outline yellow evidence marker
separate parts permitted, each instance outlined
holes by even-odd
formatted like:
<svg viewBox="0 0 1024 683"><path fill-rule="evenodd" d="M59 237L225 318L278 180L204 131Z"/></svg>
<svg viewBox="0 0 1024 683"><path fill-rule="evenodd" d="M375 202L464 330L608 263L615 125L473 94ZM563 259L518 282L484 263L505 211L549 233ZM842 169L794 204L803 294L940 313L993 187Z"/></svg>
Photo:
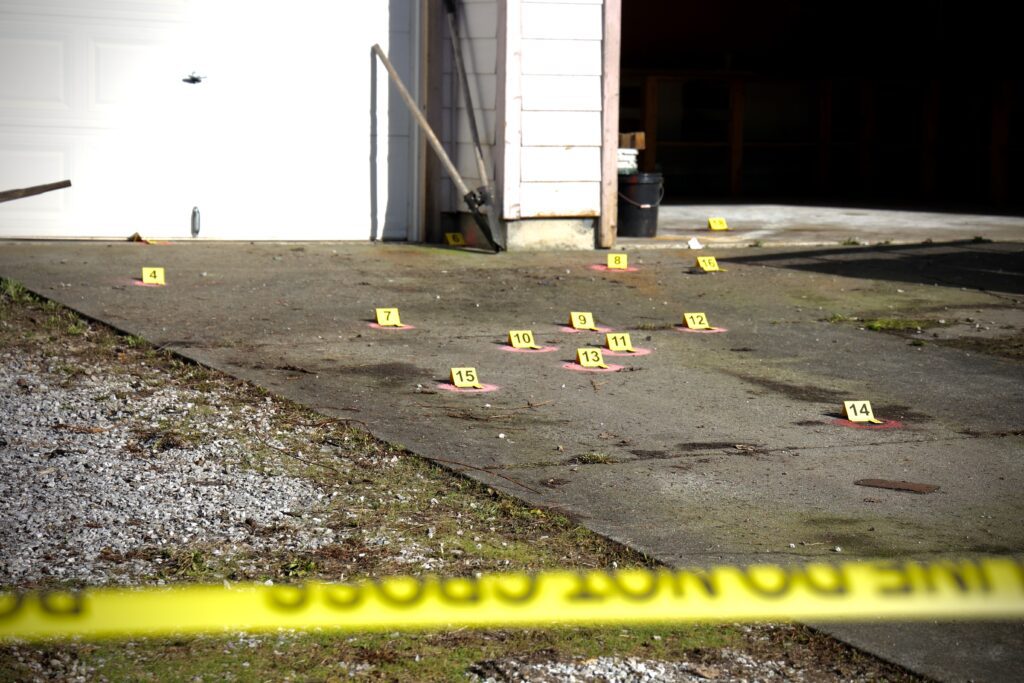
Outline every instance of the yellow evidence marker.
<svg viewBox="0 0 1024 683"><path fill-rule="evenodd" d="M445 239L448 246L466 246L466 241L464 235L458 232L445 233Z"/></svg>
<svg viewBox="0 0 1024 683"><path fill-rule="evenodd" d="M144 267L142 270L142 282L145 284L166 285L164 268L160 267Z"/></svg>
<svg viewBox="0 0 1024 683"><path fill-rule="evenodd" d="M707 256L701 256L696 259L697 266L704 272L725 272L725 270L720 267L715 257Z"/></svg>
<svg viewBox="0 0 1024 683"><path fill-rule="evenodd" d="M458 388L476 388L480 389L484 388L480 383L476 369L472 367L454 367L450 369L450 379L452 384Z"/></svg>
<svg viewBox="0 0 1024 683"><path fill-rule="evenodd" d="M684 313L683 318L683 322L688 329L704 330L708 330L712 329L708 321L706 314L702 312L697 312L695 313Z"/></svg>
<svg viewBox="0 0 1024 683"><path fill-rule="evenodd" d="M708 217L708 228L713 231L720 231L729 230L725 217Z"/></svg>
<svg viewBox="0 0 1024 683"><path fill-rule="evenodd" d="M628 269L628 255L623 253L609 253L607 256L607 269Z"/></svg>
<svg viewBox="0 0 1024 683"><path fill-rule="evenodd" d="M399 310L396 308L375 308L376 321L379 326L390 326L401 327L403 326L399 316Z"/></svg>
<svg viewBox="0 0 1024 683"><path fill-rule="evenodd" d="M629 333L606 333L606 346L609 351L620 352L636 352L632 345Z"/></svg>
<svg viewBox="0 0 1024 683"><path fill-rule="evenodd" d="M514 348L521 349L538 349L542 347L536 346L534 334L529 330L510 330L508 336L510 345Z"/></svg>
<svg viewBox="0 0 1024 683"><path fill-rule="evenodd" d="M592 313L588 312L570 312L570 317L569 324L573 329L582 330L590 330L597 331L597 330Z"/></svg>
<svg viewBox="0 0 1024 683"><path fill-rule="evenodd" d="M579 348L577 351L577 361L580 366L587 368L608 368L607 364L604 362L602 353L599 348Z"/></svg>
<svg viewBox="0 0 1024 683"><path fill-rule="evenodd" d="M883 421L877 419L873 414L873 410L869 401L861 401L853 400L843 402L843 411L845 418L852 422L868 422L881 425Z"/></svg>

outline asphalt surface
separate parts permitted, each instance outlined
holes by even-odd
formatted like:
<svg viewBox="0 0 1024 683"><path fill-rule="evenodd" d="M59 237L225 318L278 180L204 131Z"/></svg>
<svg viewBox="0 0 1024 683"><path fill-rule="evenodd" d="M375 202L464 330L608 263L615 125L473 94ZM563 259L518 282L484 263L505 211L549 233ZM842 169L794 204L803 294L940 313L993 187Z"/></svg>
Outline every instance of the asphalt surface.
<svg viewBox="0 0 1024 683"><path fill-rule="evenodd" d="M895 246L718 250L724 273L692 274L695 251L630 249L632 272L605 272L603 252L483 254L420 245L338 244L0 242L0 274L99 320L329 414L362 421L375 434L540 506L561 510L588 527L674 565L885 557L930 559L965 554L1020 554L1024 546L1024 447L1024 371L1019 354L1024 318L1024 247L1019 243L960 242ZM834 625L825 630L921 674L945 680L1014 680L1024 664L1024 634L1020 624ZM650 355L605 358L623 367L615 373L570 370L577 347L603 344L601 333L563 331L570 311L592 311L599 325L625 332ZM838 422L843 399L868 399L887 429L856 429ZM494 392L469 394L446 391L449 368L472 365ZM863 329L865 319L934 320L935 327L898 335ZM540 344L559 348L547 353L510 353L505 342L509 329L532 329ZM853 483L868 478L906 480L940 487L927 495L866 487ZM684 312L704 312L721 333L697 334L678 330ZM372 328L373 309L395 305L409 329ZM167 287L146 287L136 280L146 265L167 268Z"/></svg>

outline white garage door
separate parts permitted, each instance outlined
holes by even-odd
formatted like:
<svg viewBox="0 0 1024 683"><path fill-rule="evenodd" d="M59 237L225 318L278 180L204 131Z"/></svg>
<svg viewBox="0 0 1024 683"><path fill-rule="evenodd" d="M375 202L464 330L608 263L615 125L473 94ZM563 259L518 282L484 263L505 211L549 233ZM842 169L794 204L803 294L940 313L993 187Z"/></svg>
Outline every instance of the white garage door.
<svg viewBox="0 0 1024 683"><path fill-rule="evenodd" d="M352 4L309 0L257 3L229 0L0 0L0 191L69 179L72 188L0 204L0 237L126 237L136 231L147 237L188 238L193 205L201 210L201 237L221 239L367 239L410 226L412 168L407 159L388 173L387 85L378 82L372 97L370 46L376 41L388 47L389 34L411 35L409 24L397 27L392 6L413 7L413 0ZM205 78L198 84L182 82L191 72Z"/></svg>

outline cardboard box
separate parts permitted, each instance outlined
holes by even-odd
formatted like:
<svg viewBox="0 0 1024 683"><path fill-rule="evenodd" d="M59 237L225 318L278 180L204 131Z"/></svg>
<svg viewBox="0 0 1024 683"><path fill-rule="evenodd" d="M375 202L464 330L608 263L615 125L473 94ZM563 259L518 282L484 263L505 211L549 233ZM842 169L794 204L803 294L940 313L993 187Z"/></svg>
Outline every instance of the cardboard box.
<svg viewBox="0 0 1024 683"><path fill-rule="evenodd" d="M630 148L640 150L645 149L645 132L641 131L637 132L619 133L619 147L624 148Z"/></svg>

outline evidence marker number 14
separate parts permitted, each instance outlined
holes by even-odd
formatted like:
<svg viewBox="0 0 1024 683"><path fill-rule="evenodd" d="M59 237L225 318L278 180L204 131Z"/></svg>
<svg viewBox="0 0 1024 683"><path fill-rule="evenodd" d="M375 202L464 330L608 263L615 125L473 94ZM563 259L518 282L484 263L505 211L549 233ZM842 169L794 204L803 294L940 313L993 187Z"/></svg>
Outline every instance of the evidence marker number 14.
<svg viewBox="0 0 1024 683"><path fill-rule="evenodd" d="M852 422L867 422L875 424L881 424L884 422L877 419L874 415L870 402L861 400L843 401L843 412L845 417Z"/></svg>
<svg viewBox="0 0 1024 683"><path fill-rule="evenodd" d="M143 284L160 285L166 285L164 268L160 267L142 267L142 280Z"/></svg>

